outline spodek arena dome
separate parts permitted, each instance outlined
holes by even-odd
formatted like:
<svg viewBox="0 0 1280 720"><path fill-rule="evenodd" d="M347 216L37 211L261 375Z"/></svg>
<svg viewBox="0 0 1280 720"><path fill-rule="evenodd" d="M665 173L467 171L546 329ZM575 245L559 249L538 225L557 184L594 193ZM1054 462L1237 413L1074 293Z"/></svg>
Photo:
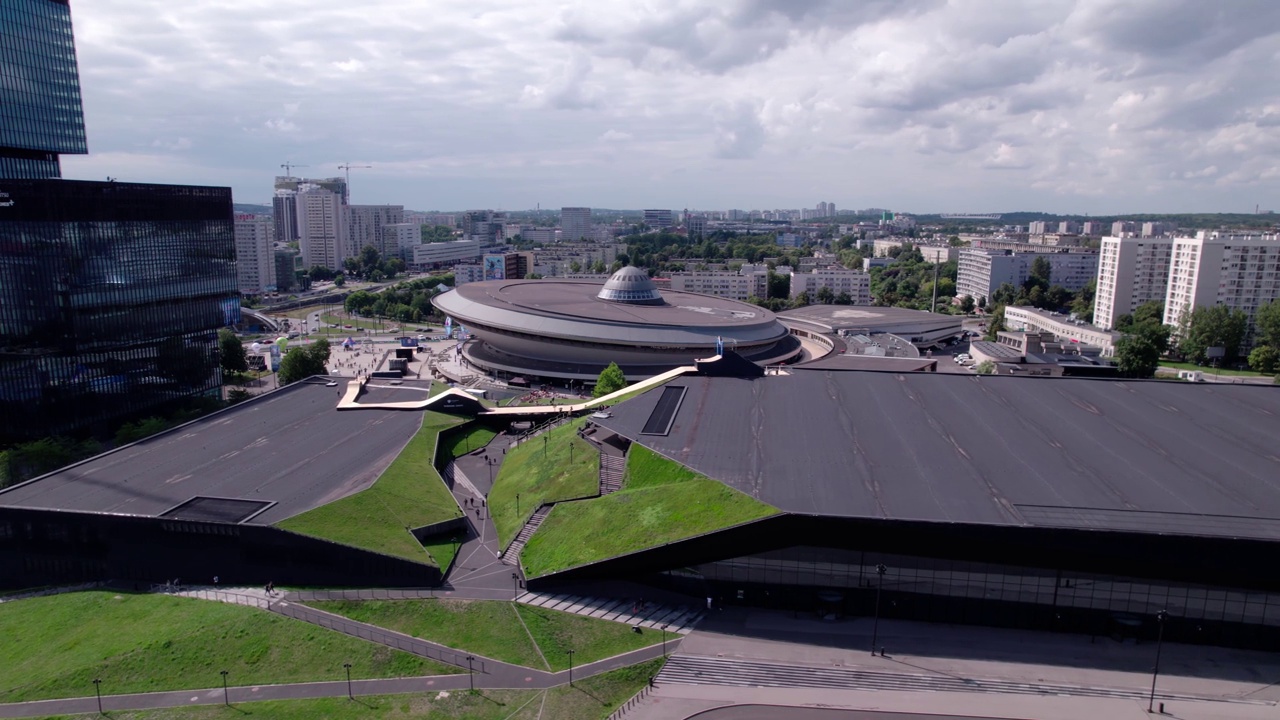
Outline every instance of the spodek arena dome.
<svg viewBox="0 0 1280 720"><path fill-rule="evenodd" d="M469 283L437 296L431 301L442 312L464 326L472 337L461 350L470 363L487 371L531 378L594 380L608 363L617 362L631 382L717 355L718 347L728 348L759 364L774 364L796 359L802 350L799 342L772 312L753 305L721 297L675 291L661 291L643 269L624 266L603 284L588 280L545 279L535 280L498 280Z"/></svg>

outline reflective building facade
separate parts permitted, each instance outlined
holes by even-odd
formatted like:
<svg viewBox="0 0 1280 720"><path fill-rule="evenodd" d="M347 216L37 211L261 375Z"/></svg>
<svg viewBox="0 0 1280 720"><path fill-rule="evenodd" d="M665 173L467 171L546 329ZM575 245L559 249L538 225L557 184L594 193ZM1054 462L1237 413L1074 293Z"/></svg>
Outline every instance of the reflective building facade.
<svg viewBox="0 0 1280 720"><path fill-rule="evenodd" d="M0 178L60 178L59 154L83 154L87 152L85 129L69 7L67 0L5 0L0 6L0 114Z"/></svg>
<svg viewBox="0 0 1280 720"><path fill-rule="evenodd" d="M109 428L120 420L200 395L218 395L221 385L215 331L239 319L231 193L228 188L217 188L55 180L0 181L0 190L11 204L0 208L0 437L11 439Z"/></svg>

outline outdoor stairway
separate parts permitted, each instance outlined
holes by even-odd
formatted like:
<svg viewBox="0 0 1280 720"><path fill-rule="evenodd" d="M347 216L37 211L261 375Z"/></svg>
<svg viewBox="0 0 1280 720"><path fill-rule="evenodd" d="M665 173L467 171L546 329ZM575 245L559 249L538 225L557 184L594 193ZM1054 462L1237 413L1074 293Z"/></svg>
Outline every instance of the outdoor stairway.
<svg viewBox="0 0 1280 720"><path fill-rule="evenodd" d="M606 495L617 491L621 489L624 471L626 463L625 457L614 455L601 450L599 468L599 481L600 495Z"/></svg>
<svg viewBox="0 0 1280 720"><path fill-rule="evenodd" d="M702 616L702 612L694 608L647 603L640 612L634 614L635 599L600 598L584 596L527 592L515 599L520 603L647 628L657 630L665 625L667 632L683 635L690 633Z"/></svg>
<svg viewBox="0 0 1280 720"><path fill-rule="evenodd" d="M520 553L528 540L545 519L552 509L552 505L543 505L536 510L522 528L515 539L502 554L501 561L507 564L518 565Z"/></svg>

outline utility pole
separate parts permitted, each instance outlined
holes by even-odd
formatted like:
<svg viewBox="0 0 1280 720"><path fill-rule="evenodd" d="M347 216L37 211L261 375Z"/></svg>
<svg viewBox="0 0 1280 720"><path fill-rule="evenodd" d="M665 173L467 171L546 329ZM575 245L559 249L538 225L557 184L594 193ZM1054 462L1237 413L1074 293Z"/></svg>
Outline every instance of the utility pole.
<svg viewBox="0 0 1280 720"><path fill-rule="evenodd" d="M292 168L297 167L310 167L307 165L292 163L287 161L279 166L286 170L286 176L292 177Z"/></svg>
<svg viewBox="0 0 1280 720"><path fill-rule="evenodd" d="M930 312L936 313L937 312L936 308L938 289L939 264L935 256L934 269L934 274L933 287L932 302Z"/></svg>

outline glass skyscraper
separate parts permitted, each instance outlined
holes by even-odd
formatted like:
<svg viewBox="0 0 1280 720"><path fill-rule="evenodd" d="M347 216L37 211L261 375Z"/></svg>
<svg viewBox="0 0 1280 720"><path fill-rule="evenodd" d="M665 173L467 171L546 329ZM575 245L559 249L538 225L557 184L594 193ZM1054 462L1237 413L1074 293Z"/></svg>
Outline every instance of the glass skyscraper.
<svg viewBox="0 0 1280 720"><path fill-rule="evenodd" d="M87 154L85 129L68 0L4 0L0 5L0 114L0 178L60 178L59 154Z"/></svg>
<svg viewBox="0 0 1280 720"><path fill-rule="evenodd" d="M87 152L68 4L65 0L0 0L0 241L0 442L87 432L109 433L125 420L157 413L198 396L219 397L222 383L217 354L217 329L239 321L231 191L226 188L60 180L58 154Z"/></svg>

